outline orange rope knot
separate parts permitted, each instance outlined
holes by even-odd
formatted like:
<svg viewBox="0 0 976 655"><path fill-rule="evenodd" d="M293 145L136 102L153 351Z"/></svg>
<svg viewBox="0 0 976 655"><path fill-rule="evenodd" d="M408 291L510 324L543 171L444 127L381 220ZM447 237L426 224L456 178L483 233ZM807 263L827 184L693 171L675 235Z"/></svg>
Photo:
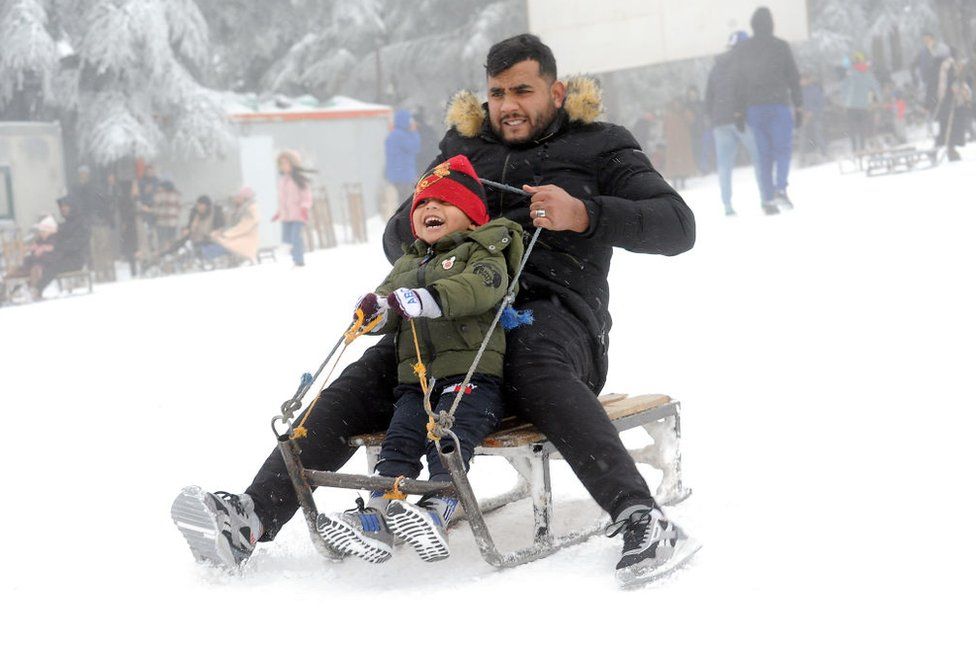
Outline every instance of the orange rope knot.
<svg viewBox="0 0 976 655"><path fill-rule="evenodd" d="M400 484L406 477L402 475L396 478L390 491L385 493L383 497L384 499L393 500L405 500L408 495L400 490Z"/></svg>
<svg viewBox="0 0 976 655"><path fill-rule="evenodd" d="M440 436L437 435L435 431L437 426L435 420L431 416L426 425L427 433L427 438L432 441L436 442L440 440Z"/></svg>
<svg viewBox="0 0 976 655"><path fill-rule="evenodd" d="M306 437L308 433L307 429L300 425L293 430L291 438L292 440L301 439Z"/></svg>

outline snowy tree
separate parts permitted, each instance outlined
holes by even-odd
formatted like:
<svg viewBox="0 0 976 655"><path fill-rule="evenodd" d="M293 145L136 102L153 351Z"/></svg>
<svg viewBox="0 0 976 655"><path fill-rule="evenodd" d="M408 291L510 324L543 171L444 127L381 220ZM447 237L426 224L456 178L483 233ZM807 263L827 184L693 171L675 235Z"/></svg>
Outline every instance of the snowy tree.
<svg viewBox="0 0 976 655"><path fill-rule="evenodd" d="M230 145L231 136L219 94L199 84L190 71L208 66L209 39L206 21L193 0L97 0L77 3L87 6L83 22L85 27L79 47L80 73L78 80L79 109L78 124L79 146L84 156L99 164L108 164L125 157L154 158L166 150L177 157L204 157L219 154Z"/></svg>
<svg viewBox="0 0 976 655"><path fill-rule="evenodd" d="M269 70L263 81L268 88L287 93L312 93L320 97L342 94L378 101L430 106L434 97L439 104L459 88L483 84L483 59L492 42L525 30L524 3L514 0L479 2L472 0L418 0L409 3L349 0L337 0L314 14L304 24L305 31L295 39L294 44Z"/></svg>
<svg viewBox="0 0 976 655"><path fill-rule="evenodd" d="M37 0L0 0L0 82L0 109L9 105L16 99L21 100L22 109L27 113L37 113L40 103L49 103L52 98L52 82L58 68L58 59L55 41L47 30L48 17L44 3Z"/></svg>

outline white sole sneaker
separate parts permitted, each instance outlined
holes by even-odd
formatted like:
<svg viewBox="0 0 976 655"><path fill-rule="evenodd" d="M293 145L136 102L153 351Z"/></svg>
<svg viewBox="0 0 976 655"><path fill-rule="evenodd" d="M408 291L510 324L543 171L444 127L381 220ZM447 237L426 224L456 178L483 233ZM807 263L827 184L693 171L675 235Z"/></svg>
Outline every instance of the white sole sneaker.
<svg viewBox="0 0 976 655"><path fill-rule="evenodd" d="M186 487L175 499L171 508L171 517L186 540L195 559L199 562L213 564L228 570L237 570L250 556L253 551L234 545L228 521L221 516L216 504L219 499L197 487Z"/></svg>
<svg viewBox="0 0 976 655"><path fill-rule="evenodd" d="M431 562L443 560L450 556L450 552L445 529L436 525L430 515L429 511L411 504L395 500L390 502L386 512L386 521L391 532L411 546L424 561Z"/></svg>
<svg viewBox="0 0 976 655"><path fill-rule="evenodd" d="M645 560L629 567L617 570L614 574L620 587L634 587L652 582L666 577L682 567L700 550L701 544L682 533L666 559L662 561Z"/></svg>
<svg viewBox="0 0 976 655"><path fill-rule="evenodd" d="M392 547L379 539L371 539L363 533L355 529L340 519L324 514L319 514L316 520L316 527L317 531L329 545L342 554L356 556L370 563L383 563L390 559L393 554Z"/></svg>

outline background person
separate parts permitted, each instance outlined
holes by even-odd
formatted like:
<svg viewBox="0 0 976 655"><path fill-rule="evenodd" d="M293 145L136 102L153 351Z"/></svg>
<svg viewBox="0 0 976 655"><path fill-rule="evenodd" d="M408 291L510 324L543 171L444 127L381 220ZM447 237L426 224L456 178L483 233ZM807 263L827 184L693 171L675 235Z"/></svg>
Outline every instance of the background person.
<svg viewBox="0 0 976 655"><path fill-rule="evenodd" d="M410 198L413 192L413 186L417 178L417 156L421 151L422 143L421 136L407 109L398 109L394 115L394 123L392 129L385 139L385 179L396 188L398 204Z"/></svg>
<svg viewBox="0 0 976 655"><path fill-rule="evenodd" d="M712 125L716 150L716 157L721 197L727 217L737 215L731 203L732 195L732 173L741 146L745 148L755 172L756 180L761 192L762 187L759 168L758 154L753 134L739 109L738 94L732 69L734 49L741 43L748 39L748 34L743 31L738 31L731 34L728 43L728 51L717 57L708 78L705 99L705 110Z"/></svg>
<svg viewBox="0 0 976 655"><path fill-rule="evenodd" d="M774 36L773 16L767 7L759 7L750 19L754 37L742 43L736 50L734 61L736 87L740 89L747 122L755 137L759 155L762 190L762 208L768 214L778 214L781 208L791 209L793 205L786 192L791 161L794 124L802 124L802 96L799 83L799 73L789 43ZM789 108L791 100L796 112Z"/></svg>
<svg viewBox="0 0 976 655"><path fill-rule="evenodd" d="M254 192L250 187L242 187L232 199L233 206L230 226L222 230L215 230L211 235L212 241L228 251L242 258L256 263L259 244L259 231L260 215Z"/></svg>
<svg viewBox="0 0 976 655"><path fill-rule="evenodd" d="M311 181L307 175L313 171L302 167L300 155L295 150L285 150L277 158L278 174L277 192L278 200L278 208L271 220L281 222L283 242L291 246L291 256L295 267L304 267L304 228L308 221L312 203Z"/></svg>

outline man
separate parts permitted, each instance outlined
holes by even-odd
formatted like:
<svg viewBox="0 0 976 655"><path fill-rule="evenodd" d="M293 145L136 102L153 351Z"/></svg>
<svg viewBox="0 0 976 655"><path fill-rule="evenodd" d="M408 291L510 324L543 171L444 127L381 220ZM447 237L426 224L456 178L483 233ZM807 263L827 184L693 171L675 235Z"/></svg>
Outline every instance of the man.
<svg viewBox="0 0 976 655"><path fill-rule="evenodd" d="M171 180L163 180L158 187L153 199L153 212L155 216L157 242L160 250L164 250L176 240L179 228L180 216L182 208L182 197Z"/></svg>
<svg viewBox="0 0 976 655"><path fill-rule="evenodd" d="M848 121L848 130L854 155L864 152L867 147L867 139L872 130L872 122L871 107L881 99L881 88L863 52L855 52L850 67L842 84L840 94L841 106L845 108Z"/></svg>
<svg viewBox="0 0 976 655"><path fill-rule="evenodd" d="M488 103L480 107L472 95L459 94L449 114L457 120L440 143L440 154L428 168L457 154L466 155L484 178L522 187L531 197L486 188L489 215L510 217L531 232L534 225L544 229L522 275L516 306L534 311L535 324L509 333L504 373L507 401L517 413L536 424L553 442L592 495L614 520L609 534L624 533L624 551L617 571L663 565L683 533L665 518L596 397L606 378L609 319L607 275L614 246L640 252L674 255L688 250L694 244L694 214L653 168L630 133L616 125L595 122L594 93L566 109L567 87L557 79L555 60L550 49L532 35L519 35L493 45L487 57ZM308 430L301 455L304 466L337 471L355 451L344 444L343 437L384 429L392 414L392 391L396 383L396 355L392 339L384 338L323 391L304 425ZM228 524L239 562L251 553L245 536L269 540L299 507L280 455L276 448L244 495L208 494L192 488L184 492L185 505L215 519L204 528ZM408 200L390 220L383 242L391 262L401 254L400 245L411 241Z"/></svg>
<svg viewBox="0 0 976 655"><path fill-rule="evenodd" d="M754 134L759 154L762 192L762 208L768 214L777 214L781 208L792 209L793 205L786 193L792 149L794 119L797 126L802 124L802 97L799 81L799 73L789 45L783 40L773 36L774 28L772 14L767 7L759 7L750 18L754 36L736 49L734 60L736 85L740 90L746 119ZM790 100L796 110L790 112Z"/></svg>
<svg viewBox="0 0 976 655"><path fill-rule="evenodd" d="M77 168L77 184L70 189L70 194L77 204L73 209L77 217L83 217L91 226L91 243L92 247L91 260L92 269L99 280L115 281L115 257L117 248L114 226L107 197L97 189L91 177L91 172L88 166L82 165Z"/></svg>
<svg viewBox="0 0 976 655"><path fill-rule="evenodd" d="M800 166L806 165L811 148L816 150L822 159L828 158L827 143L824 136L823 121L823 116L827 103L826 97L821 82L808 72L801 76L801 91L803 98L804 119L800 139Z"/></svg>
<svg viewBox="0 0 976 655"><path fill-rule="evenodd" d="M732 192L731 179L740 144L746 149L755 172L757 182L761 194L762 186L759 164L759 158L753 134L746 124L744 117L738 110L738 97L732 67L735 48L750 37L743 31L737 31L730 35L727 52L718 56L708 78L705 97L705 110L712 125L716 149L716 155L721 194L726 216L735 216L736 213L731 203Z"/></svg>
<svg viewBox="0 0 976 655"><path fill-rule="evenodd" d="M145 252L142 253L143 257L148 257L151 252L156 252L159 248L156 236L156 216L154 212L155 195L158 189L160 181L152 165L147 165L137 183L137 205L138 216L146 235ZM140 244L141 249L144 244Z"/></svg>
<svg viewBox="0 0 976 655"><path fill-rule="evenodd" d="M937 93L940 62L936 53L937 48L939 44L934 35L926 31L922 36L922 46L911 67L911 74L916 84L920 83L924 91L924 106L930 113L934 110L937 103Z"/></svg>

